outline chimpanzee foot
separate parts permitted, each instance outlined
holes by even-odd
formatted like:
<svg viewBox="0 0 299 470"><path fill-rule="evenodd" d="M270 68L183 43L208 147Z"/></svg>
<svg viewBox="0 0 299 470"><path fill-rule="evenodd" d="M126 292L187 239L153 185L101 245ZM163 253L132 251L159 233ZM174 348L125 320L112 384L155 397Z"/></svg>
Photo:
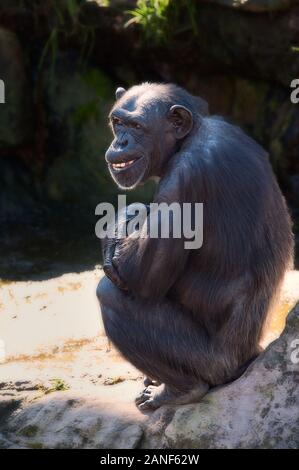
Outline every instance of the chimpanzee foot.
<svg viewBox="0 0 299 470"><path fill-rule="evenodd" d="M162 383L158 381L147 376L145 376L144 379L143 383L145 387L147 387L151 385L158 386Z"/></svg>
<svg viewBox="0 0 299 470"><path fill-rule="evenodd" d="M135 402L140 410L153 410L158 408L163 405L175 405L192 403L197 402L206 394L209 388L208 384L201 384L198 386L193 388L189 391L180 391L171 389L164 384L159 385L161 386L150 386L146 387L136 399Z"/></svg>

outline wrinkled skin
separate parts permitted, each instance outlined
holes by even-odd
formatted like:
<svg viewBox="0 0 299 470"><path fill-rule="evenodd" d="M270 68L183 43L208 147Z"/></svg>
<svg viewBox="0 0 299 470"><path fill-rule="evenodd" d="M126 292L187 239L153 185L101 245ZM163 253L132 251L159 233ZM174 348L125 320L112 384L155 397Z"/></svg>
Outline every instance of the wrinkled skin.
<svg viewBox="0 0 299 470"><path fill-rule="evenodd" d="M259 352L259 342L270 304L293 258L293 239L290 220L284 199L277 184L265 151L238 128L219 118L207 116L207 106L202 100L173 85L144 84L127 90L117 89L117 99L110 116L114 139L106 154L106 159L111 175L120 188L131 189L153 177L159 179L154 201L169 203L200 202L204 204L203 246L195 250L185 249L184 238L138 238L110 239L103 242L104 276L98 286L97 293L107 335L125 358L146 375L145 389L135 400L141 410L155 409L165 404L182 404L200 400L210 387L225 383L239 376L249 363ZM118 215L124 225L129 221L125 211Z"/></svg>
<svg viewBox="0 0 299 470"><path fill-rule="evenodd" d="M142 98L142 104L137 101L135 94L131 97L129 93L118 94L120 98L110 113L110 120L114 135L114 139L106 153L105 157L112 177L120 188L132 189L152 176L161 176L166 163L175 152L178 141L184 138L191 131L193 124L192 114L182 106L174 106L167 111L167 118L162 121L157 117L163 110L162 104L157 101L150 89ZM115 166L120 164L127 164L123 168Z"/></svg>

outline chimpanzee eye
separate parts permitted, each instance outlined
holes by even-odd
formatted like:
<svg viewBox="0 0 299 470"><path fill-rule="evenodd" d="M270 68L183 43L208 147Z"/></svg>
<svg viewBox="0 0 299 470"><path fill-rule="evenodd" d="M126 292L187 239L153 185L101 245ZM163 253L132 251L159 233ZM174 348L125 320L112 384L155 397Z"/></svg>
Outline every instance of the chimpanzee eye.
<svg viewBox="0 0 299 470"><path fill-rule="evenodd" d="M141 129L142 127L139 123L135 122L133 122L132 125L133 128L136 129Z"/></svg>
<svg viewBox="0 0 299 470"><path fill-rule="evenodd" d="M119 118L115 117L114 118L113 116L112 121L113 126L117 125L121 125L122 123L122 122Z"/></svg>

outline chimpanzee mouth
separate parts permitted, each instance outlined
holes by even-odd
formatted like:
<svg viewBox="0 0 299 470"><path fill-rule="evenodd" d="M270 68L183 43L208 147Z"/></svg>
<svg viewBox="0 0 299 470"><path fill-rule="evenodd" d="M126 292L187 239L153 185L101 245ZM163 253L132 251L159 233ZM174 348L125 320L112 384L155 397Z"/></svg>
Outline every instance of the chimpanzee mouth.
<svg viewBox="0 0 299 470"><path fill-rule="evenodd" d="M129 160L129 161L113 163L110 163L111 167L112 167L113 171L120 172L128 169L133 166L136 162L140 160L143 157L137 157L137 158Z"/></svg>

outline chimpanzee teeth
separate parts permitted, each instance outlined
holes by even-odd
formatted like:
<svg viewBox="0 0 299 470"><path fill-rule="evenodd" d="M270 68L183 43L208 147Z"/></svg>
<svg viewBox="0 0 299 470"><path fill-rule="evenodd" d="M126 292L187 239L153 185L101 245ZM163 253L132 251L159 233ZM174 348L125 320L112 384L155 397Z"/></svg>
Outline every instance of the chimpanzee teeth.
<svg viewBox="0 0 299 470"><path fill-rule="evenodd" d="M112 166L114 169L118 169L127 167L134 163L135 160L131 160L127 162L115 163L113 163Z"/></svg>

